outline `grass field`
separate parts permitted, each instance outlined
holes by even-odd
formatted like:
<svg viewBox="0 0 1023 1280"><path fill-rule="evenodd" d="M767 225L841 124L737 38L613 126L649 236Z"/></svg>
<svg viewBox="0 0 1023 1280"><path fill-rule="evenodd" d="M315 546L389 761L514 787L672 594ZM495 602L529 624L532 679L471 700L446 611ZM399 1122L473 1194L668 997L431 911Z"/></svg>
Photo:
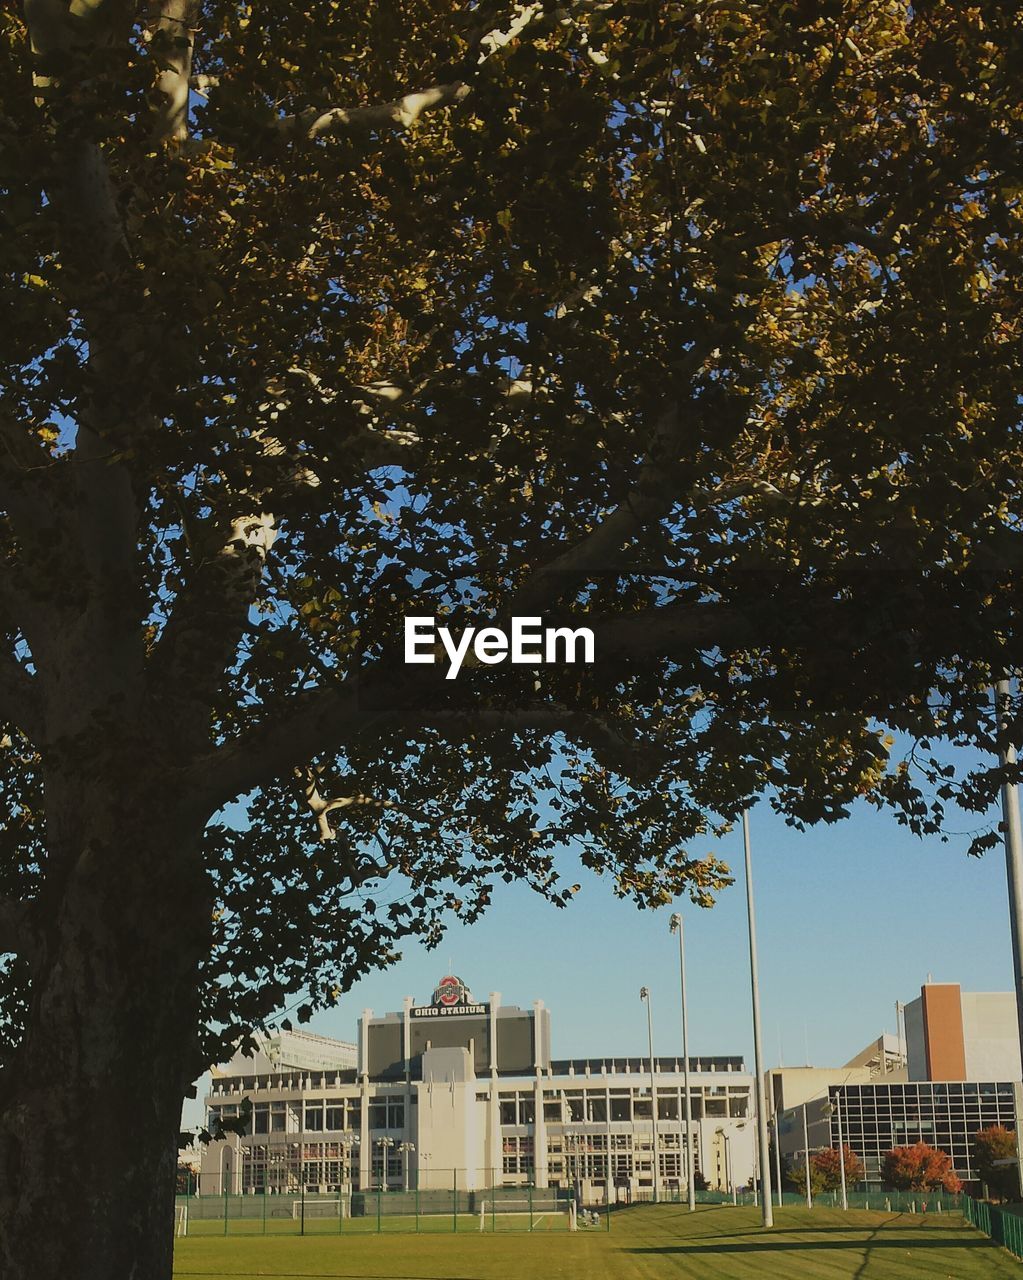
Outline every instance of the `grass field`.
<svg viewBox="0 0 1023 1280"><path fill-rule="evenodd" d="M591 1280L908 1280L930 1277L948 1280L1022 1280L1023 1266L956 1215L925 1215L787 1208L778 1211L774 1232L762 1233L757 1209L702 1207L693 1216L680 1206L641 1206L615 1214L610 1233L596 1230L567 1234L405 1236L187 1238L178 1242L175 1274L178 1280L253 1280L265 1276L289 1280L556 1280L559 1276Z"/></svg>

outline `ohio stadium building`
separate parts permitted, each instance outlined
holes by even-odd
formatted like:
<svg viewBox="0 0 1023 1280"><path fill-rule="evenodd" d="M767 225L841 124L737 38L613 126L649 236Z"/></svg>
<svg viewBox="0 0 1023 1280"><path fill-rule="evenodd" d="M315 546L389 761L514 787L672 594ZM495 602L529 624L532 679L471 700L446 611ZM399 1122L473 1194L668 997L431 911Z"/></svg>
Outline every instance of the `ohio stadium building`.
<svg viewBox="0 0 1023 1280"><path fill-rule="evenodd" d="M691 1109L695 1167L710 1188L744 1187L754 1172L753 1078L737 1056L690 1057L688 1101L681 1059L610 1055L565 1061L552 1056L551 1014L539 999L528 1009L502 1005L499 992L477 1002L459 977L445 976L426 1005L406 997L402 1011L379 1016L363 1011L356 1045L294 1031L263 1042L255 1056L238 1056L216 1072L206 1102L209 1126L233 1120L241 1130L209 1144L203 1151L199 1180L201 1194L350 1194L372 1190L513 1187L572 1188L587 1201L643 1199L683 1193L686 1189L687 1109Z"/></svg>

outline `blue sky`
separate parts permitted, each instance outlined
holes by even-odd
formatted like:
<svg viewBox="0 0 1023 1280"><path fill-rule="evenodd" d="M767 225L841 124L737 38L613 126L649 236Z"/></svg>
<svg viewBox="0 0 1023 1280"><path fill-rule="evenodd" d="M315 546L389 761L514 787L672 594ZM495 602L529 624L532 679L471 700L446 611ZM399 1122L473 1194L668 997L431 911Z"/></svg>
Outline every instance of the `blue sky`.
<svg viewBox="0 0 1023 1280"><path fill-rule="evenodd" d="M792 830L762 802L752 811L751 826L758 925L766 1065L840 1065L884 1030L895 1031L895 999L912 1000L930 972L936 981L957 981L967 990L1011 990L1013 986L1004 856L999 849L978 860L966 856L968 837L920 840L898 825L892 815L859 803L848 821L802 833ZM526 1006L541 998L551 1010L555 1057L641 1054L646 1051L646 1020L638 988L649 985L653 1000L655 1051L665 1056L680 1053L677 947L668 927L669 909L647 913L614 898L608 884L580 869L566 851L564 866L584 887L572 905L561 912L518 885L498 886L491 911L472 927L454 927L436 952L410 946L399 964L358 983L337 1009L314 1016L309 1030L354 1040L358 1015L367 1007L379 1013L400 1009L405 994L427 1002L439 976L453 968L481 1000L499 990L504 1003ZM691 1053L740 1054L753 1063L741 832L738 828L713 848L732 868L737 880L709 911L680 904L686 921ZM984 825L962 817L959 827Z"/></svg>
<svg viewBox="0 0 1023 1280"><path fill-rule="evenodd" d="M1010 990L1013 981L1003 857L998 852L977 860L965 856L966 841L917 840L890 817L861 804L847 822L798 834L761 803L751 814L766 1059L778 1063L842 1063L884 1030L895 1031L894 1001L914 999L928 974L976 990ZM643 984L652 990L656 1052L679 1053L677 950L668 928L669 910L646 913L615 899L607 885L590 875L572 906L559 912L519 886L500 887L489 915L472 927L453 929L437 952L409 949L399 966L360 982L338 1009L315 1017L309 1028L330 1035L353 1037L357 1018L364 1006L382 1012L400 1008L405 993L425 1002L449 963L480 999L497 989L505 1002L527 1006L539 997L551 1008L555 1056L642 1053L646 1047L646 1018L637 994ZM738 877L710 911L681 905L686 922L691 1052L744 1054L751 1062L752 1045L741 833L738 829L717 848Z"/></svg>

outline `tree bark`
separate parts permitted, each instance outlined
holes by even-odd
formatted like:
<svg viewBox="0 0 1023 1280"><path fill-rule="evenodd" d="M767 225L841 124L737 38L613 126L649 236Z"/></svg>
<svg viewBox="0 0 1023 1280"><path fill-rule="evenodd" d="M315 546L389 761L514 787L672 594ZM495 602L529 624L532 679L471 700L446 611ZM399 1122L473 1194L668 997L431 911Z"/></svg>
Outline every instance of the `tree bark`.
<svg viewBox="0 0 1023 1280"><path fill-rule="evenodd" d="M154 807L147 788L101 787L94 781L48 797L61 874L48 902L41 902L40 943L34 966L28 1033L10 1068L0 1079L0 1276L14 1280L169 1280L172 1270L174 1189L182 1097L197 1071L198 968L209 948L210 895L199 857L199 830Z"/></svg>

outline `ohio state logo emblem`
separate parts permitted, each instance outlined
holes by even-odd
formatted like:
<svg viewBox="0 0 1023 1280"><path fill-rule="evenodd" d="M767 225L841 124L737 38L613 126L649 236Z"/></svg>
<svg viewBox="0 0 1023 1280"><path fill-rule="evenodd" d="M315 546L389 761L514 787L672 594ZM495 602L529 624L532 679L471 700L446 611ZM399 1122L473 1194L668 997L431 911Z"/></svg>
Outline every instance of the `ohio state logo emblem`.
<svg viewBox="0 0 1023 1280"><path fill-rule="evenodd" d="M448 1007L469 1002L469 996L468 989L459 977L452 975L448 975L441 978L433 995L433 1004Z"/></svg>

